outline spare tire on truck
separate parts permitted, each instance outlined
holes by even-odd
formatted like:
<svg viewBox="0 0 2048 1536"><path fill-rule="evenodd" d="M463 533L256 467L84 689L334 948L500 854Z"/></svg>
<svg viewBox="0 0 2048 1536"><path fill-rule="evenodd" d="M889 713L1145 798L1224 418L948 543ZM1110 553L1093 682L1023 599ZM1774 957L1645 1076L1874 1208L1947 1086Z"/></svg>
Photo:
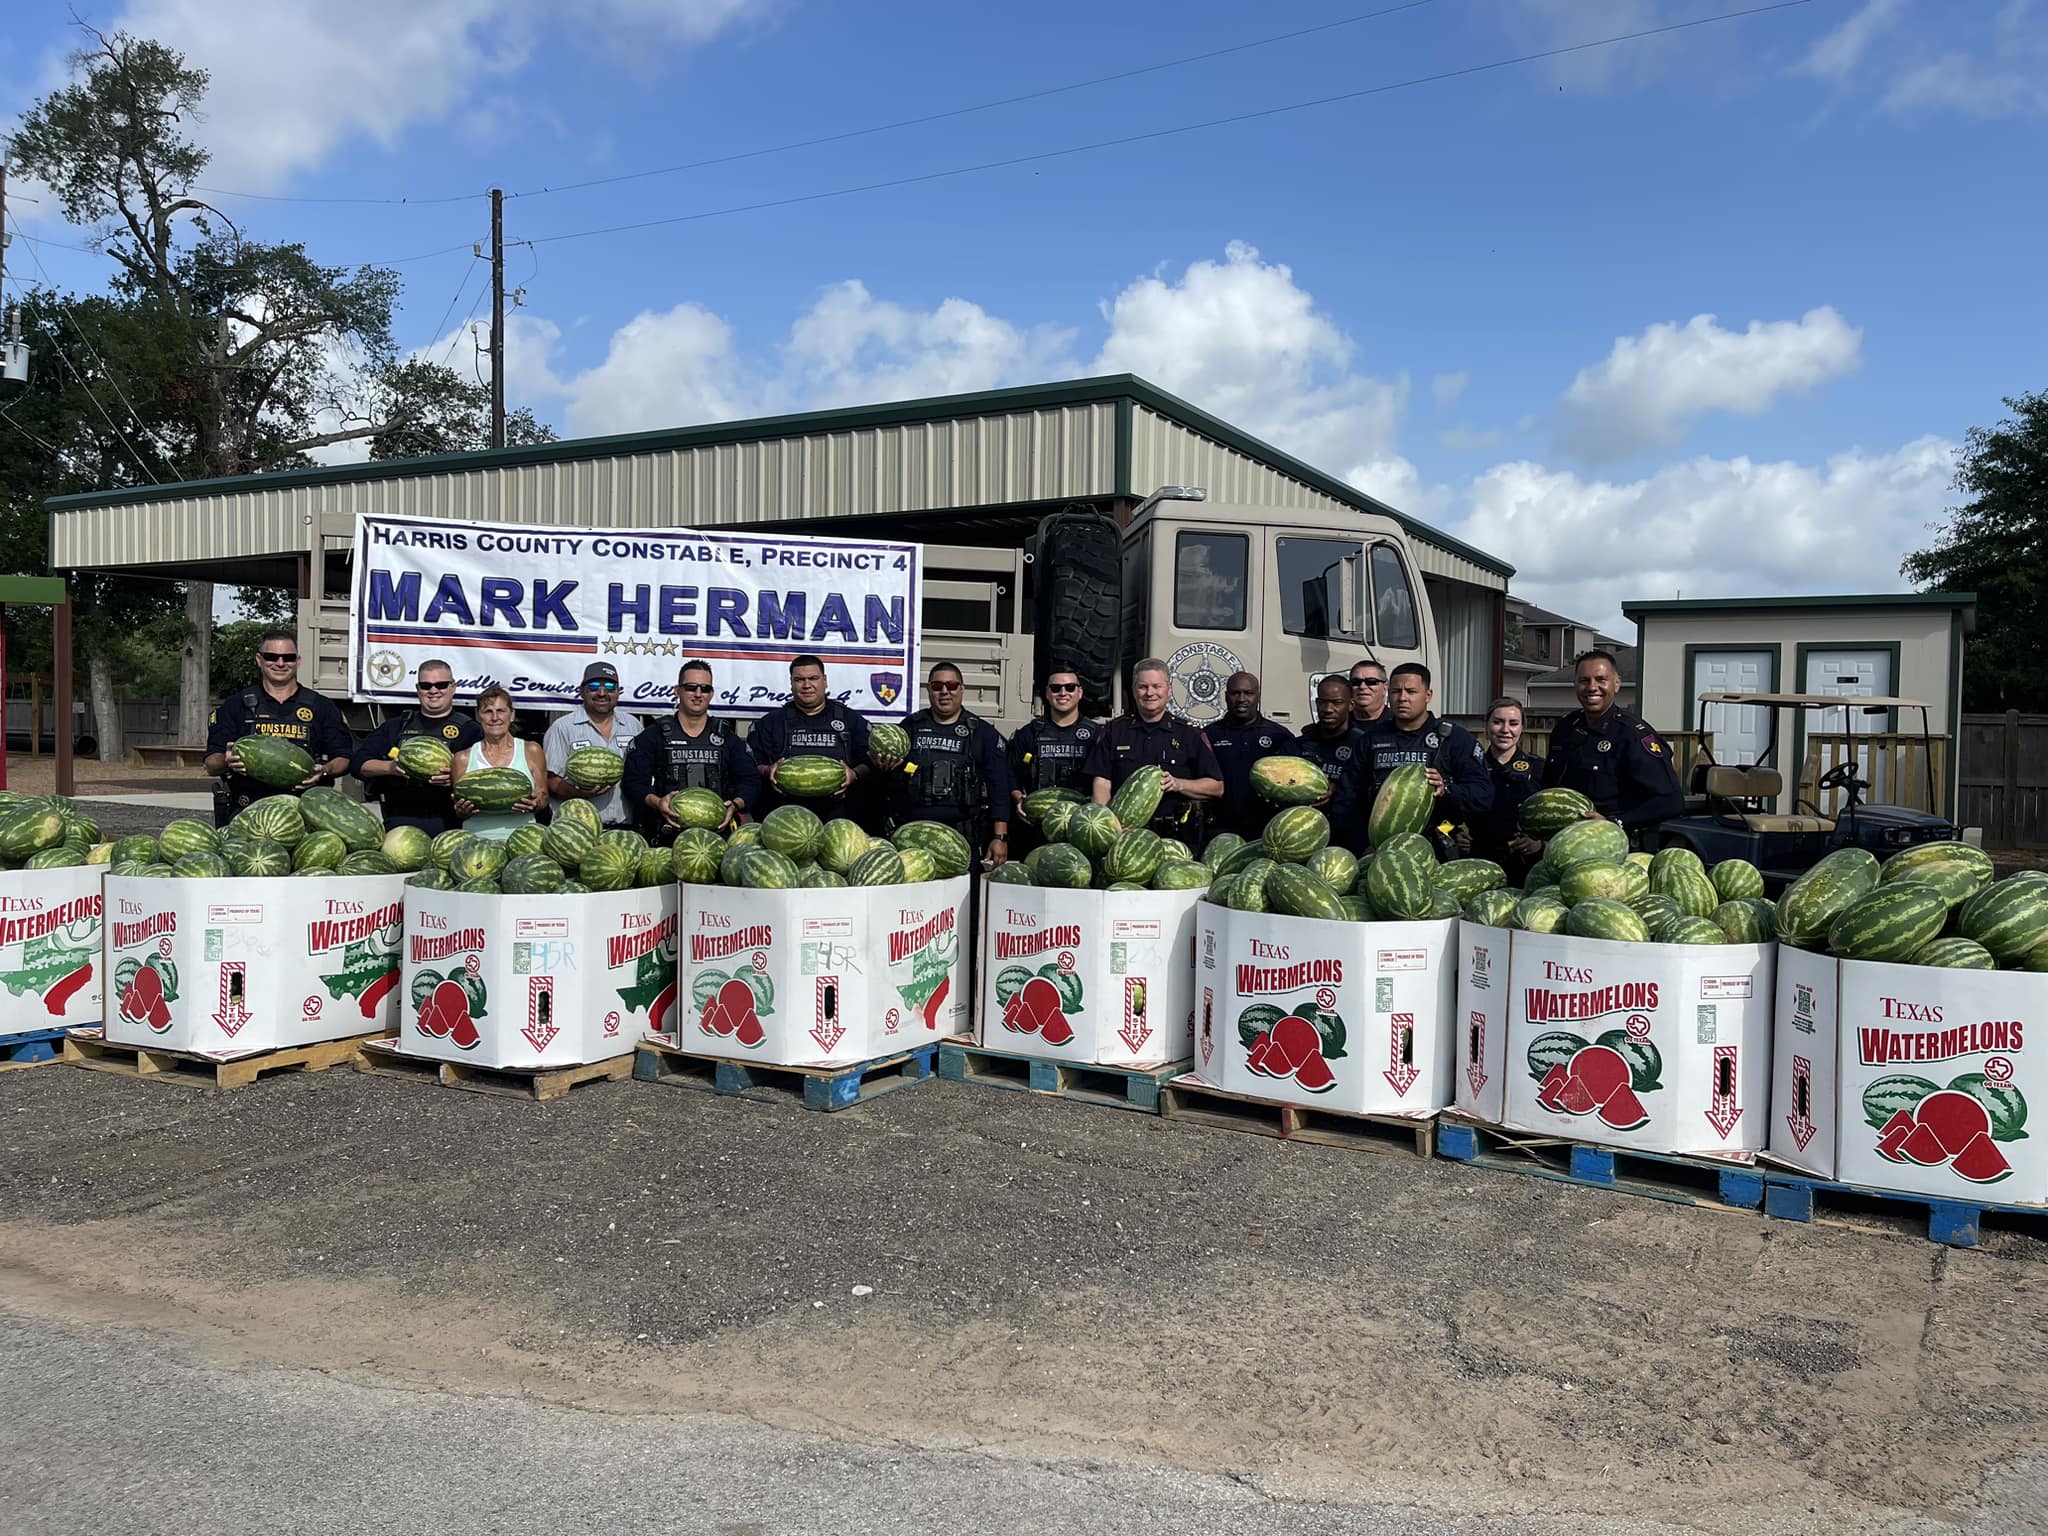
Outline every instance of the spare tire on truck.
<svg viewBox="0 0 2048 1536"><path fill-rule="evenodd" d="M1041 521L1034 541L1033 620L1034 689L1055 668L1073 668L1083 686L1083 715L1099 718L1111 713L1121 641L1121 531L1111 517L1077 504Z"/></svg>

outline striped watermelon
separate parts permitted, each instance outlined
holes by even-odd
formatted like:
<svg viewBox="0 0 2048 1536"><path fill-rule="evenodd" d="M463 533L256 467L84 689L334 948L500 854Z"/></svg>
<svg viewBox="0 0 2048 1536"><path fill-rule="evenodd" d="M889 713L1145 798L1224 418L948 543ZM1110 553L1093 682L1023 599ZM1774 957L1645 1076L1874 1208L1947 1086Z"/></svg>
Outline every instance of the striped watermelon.
<svg viewBox="0 0 2048 1536"><path fill-rule="evenodd" d="M829 872L844 875L870 846L871 840L867 832L852 820L842 817L833 819L825 824L816 858L821 866Z"/></svg>
<svg viewBox="0 0 2048 1536"><path fill-rule="evenodd" d="M925 878L950 879L966 875L972 869L975 857L974 850L960 831L943 823L931 821L915 821L904 824L893 833L892 841L902 855L919 850L932 860L932 873Z"/></svg>
<svg viewBox="0 0 2048 1536"><path fill-rule="evenodd" d="M1042 835L1049 842L1064 842L1075 816L1080 812L1081 804L1070 801L1058 801L1047 807L1040 821Z"/></svg>
<svg viewBox="0 0 2048 1536"><path fill-rule="evenodd" d="M1238 873L1256 861L1270 858L1262 838L1248 841L1241 841L1237 847L1212 866L1218 875Z"/></svg>
<svg viewBox="0 0 2048 1536"><path fill-rule="evenodd" d="M387 830L380 846L380 851L398 871L408 873L415 872L427 863L431 855L431 838L424 830L416 826L400 825Z"/></svg>
<svg viewBox="0 0 2048 1536"><path fill-rule="evenodd" d="M1377 912L1387 919L1418 921L1427 917L1433 904L1435 857L1430 841L1416 832L1398 833L1377 847L1366 874L1368 898Z"/></svg>
<svg viewBox="0 0 2048 1536"><path fill-rule="evenodd" d="M741 883L747 889L789 889L797 887L800 877L795 865L789 858L764 846L749 855L742 866ZM592 881L594 890L606 888ZM590 879L588 869L582 872L586 880Z"/></svg>
<svg viewBox="0 0 2048 1536"><path fill-rule="evenodd" d="M1328 780L1322 769L1312 762L1298 756L1277 755L1264 758L1254 764L1251 775L1251 788L1260 799L1282 806L1311 805L1326 798L1331 792Z"/></svg>
<svg viewBox="0 0 2048 1536"><path fill-rule="evenodd" d="M1265 881L1264 892L1270 910L1283 915L1332 921L1346 921L1345 911L1338 894L1306 869L1294 864L1277 864Z"/></svg>
<svg viewBox="0 0 2048 1536"><path fill-rule="evenodd" d="M1100 860L1116 841L1125 826L1108 806L1089 803L1077 806L1065 823L1064 839L1079 849L1092 860Z"/></svg>
<svg viewBox="0 0 2048 1536"><path fill-rule="evenodd" d="M1192 860L1163 860L1151 879L1151 887L1156 890L1176 890L1205 889L1211 886L1211 873L1207 866Z"/></svg>
<svg viewBox="0 0 2048 1536"><path fill-rule="evenodd" d="M1823 947L1834 918L1877 884L1879 869L1875 856L1860 848L1845 848L1829 854L1797 878L1778 899L1777 928L1780 939L1800 947Z"/></svg>
<svg viewBox="0 0 2048 1536"><path fill-rule="evenodd" d="M1762 897L1766 891L1762 875L1754 864L1740 858L1724 860L1716 863L1709 872L1709 877L1723 901L1739 900Z"/></svg>
<svg viewBox="0 0 2048 1536"><path fill-rule="evenodd" d="M485 812L504 812L533 795L534 787L524 773L508 768L486 767L463 775L455 782L453 793Z"/></svg>
<svg viewBox="0 0 2048 1536"><path fill-rule="evenodd" d="M1122 827L1144 826L1156 814L1163 797L1163 770L1156 766L1148 765L1136 768L1112 796L1108 806Z"/></svg>
<svg viewBox="0 0 2048 1536"><path fill-rule="evenodd" d="M1941 890L1951 907L1958 907L1993 883L1994 871L1991 857L1982 850L1959 841L1940 841L1920 844L1900 851L1881 866L1880 885L1915 879Z"/></svg>
<svg viewBox="0 0 2048 1536"><path fill-rule="evenodd" d="M1989 951L1972 940L1958 936L1938 937L1924 945L1911 956L1908 963L1919 966L1981 970L1995 970L1998 963Z"/></svg>
<svg viewBox="0 0 2048 1536"><path fill-rule="evenodd" d="M1652 871L1649 878L1651 892L1670 896L1686 915L1703 918L1711 916L1722 900L1717 888L1695 861L1692 865L1681 864Z"/></svg>
<svg viewBox="0 0 2048 1536"><path fill-rule="evenodd" d="M1772 934L1769 904L1753 897L1726 901L1716 907L1710 919L1721 931L1730 944L1760 944L1770 941Z"/></svg>
<svg viewBox="0 0 2048 1536"><path fill-rule="evenodd" d="M234 817L231 825L244 829L251 836L293 849L307 833L306 821L298 800L290 796L270 796L254 802Z"/></svg>
<svg viewBox="0 0 2048 1536"><path fill-rule="evenodd" d="M1322 849L1304 862L1304 866L1333 890L1342 893L1351 891L1357 877L1358 858L1341 847L1330 846Z"/></svg>
<svg viewBox="0 0 2048 1536"><path fill-rule="evenodd" d="M338 875L351 877L383 875L398 873L396 867L378 849L354 850L346 855L333 872Z"/></svg>
<svg viewBox="0 0 2048 1536"><path fill-rule="evenodd" d="M728 811L725 801L714 791L702 787L685 789L675 792L669 802L670 812L682 827L715 830L724 824Z"/></svg>
<svg viewBox="0 0 2048 1536"><path fill-rule="evenodd" d="M540 851L567 870L576 870L597 844L603 832L594 830L581 818L567 818L557 814L544 831Z"/></svg>
<svg viewBox="0 0 2048 1536"><path fill-rule="evenodd" d="M871 726L868 749L871 758L905 759L910 755L911 741L906 727L894 722L880 722Z"/></svg>
<svg viewBox="0 0 2048 1536"><path fill-rule="evenodd" d="M547 829L538 823L529 823L512 829L504 839L508 854L513 857L543 851Z"/></svg>
<svg viewBox="0 0 2048 1536"><path fill-rule="evenodd" d="M1602 820L1581 820L1562 828L1547 841L1543 863L1561 878L1566 871L1580 864L1603 861L1619 864L1625 860L1629 851L1627 833L1618 823Z"/></svg>
<svg viewBox="0 0 2048 1536"><path fill-rule="evenodd" d="M327 786L316 786L305 791L299 798L299 806L307 824L311 829L332 832L339 836L351 851L366 851L380 847L384 829L378 816L340 791Z"/></svg>
<svg viewBox="0 0 2048 1536"><path fill-rule="evenodd" d="M1266 893L1266 884L1273 872L1282 867L1273 861L1261 860L1232 878L1224 900L1232 910L1264 914L1271 909Z"/></svg>
<svg viewBox="0 0 2048 1536"><path fill-rule="evenodd" d="M1514 894L1502 888L1482 891L1471 897L1462 910L1461 915L1464 920L1490 927L1509 928L1515 926L1515 916L1519 901Z"/></svg>
<svg viewBox="0 0 2048 1536"><path fill-rule="evenodd" d="M443 740L427 736L415 736L403 740L394 751L393 756L400 770L413 780L426 781L449 771L454 754Z"/></svg>
<svg viewBox="0 0 2048 1536"><path fill-rule="evenodd" d="M1084 889L1089 885L1094 875L1094 869L1088 858L1072 845L1061 843L1049 843L1031 851L1026 860L1036 885L1055 888Z"/></svg>
<svg viewBox="0 0 2048 1536"><path fill-rule="evenodd" d="M280 844L259 839L237 844L225 857L233 874L245 878L277 878L292 874L292 852Z"/></svg>
<svg viewBox="0 0 2048 1536"><path fill-rule="evenodd" d="M1648 943L1648 931L1640 917L1622 902L1598 898L1593 898L1571 906L1565 920L1563 931L1573 936L1622 942Z"/></svg>
<svg viewBox="0 0 2048 1536"><path fill-rule="evenodd" d="M569 752L560 775L569 783L583 789L607 790L618 784L622 776L623 760L617 752L594 744L579 747Z"/></svg>
<svg viewBox="0 0 2048 1536"><path fill-rule="evenodd" d="M1391 771L1376 793L1369 813L1367 839L1369 845L1377 849L1397 835L1421 833L1427 827L1437 796L1427 780L1427 769L1420 764L1405 764Z"/></svg>
<svg viewBox="0 0 2048 1536"><path fill-rule="evenodd" d="M562 891L567 877L560 865L542 853L526 853L509 858L498 874L501 890L508 895L556 894Z"/></svg>
<svg viewBox="0 0 2048 1536"><path fill-rule="evenodd" d="M1496 890L1506 886L1505 872L1499 864L1482 858L1463 858L1450 861L1437 868L1434 873L1434 882L1465 902L1484 892Z"/></svg>
<svg viewBox="0 0 2048 1536"><path fill-rule="evenodd" d="M785 795L797 798L820 798L836 794L845 782L845 765L836 759L815 755L784 758L776 768L773 775L775 787Z"/></svg>
<svg viewBox="0 0 2048 1536"><path fill-rule="evenodd" d="M1658 942L1691 945L1725 944L1732 941L1723 927L1710 919L1684 915L1666 929Z"/></svg>
<svg viewBox="0 0 2048 1536"><path fill-rule="evenodd" d="M495 879L510 857L502 843L473 837L468 842L451 849L447 864L447 872L458 884L481 879Z"/></svg>
<svg viewBox="0 0 2048 1536"><path fill-rule="evenodd" d="M349 850L337 834L320 831L308 833L293 850L293 867L299 871L330 871L336 868Z"/></svg>
<svg viewBox="0 0 2048 1536"><path fill-rule="evenodd" d="M2048 954L2048 874L2030 870L1997 881L1964 904L1956 916L1959 934L1983 946L2002 967L2041 968L2032 957Z"/></svg>
<svg viewBox="0 0 2048 1536"><path fill-rule="evenodd" d="M1903 962L1943 931L1950 906L1941 888L1915 880L1903 880L1863 893L1838 914L1828 928L1827 942L1830 952L1847 959Z"/></svg>
<svg viewBox="0 0 2048 1536"><path fill-rule="evenodd" d="M1662 888L1656 883L1661 875L1668 879L1671 872L1682 869L1705 876L1707 872L1703 861L1694 850L1683 846L1671 846L1660 850L1651 857L1649 868L1653 890Z"/></svg>
<svg viewBox="0 0 2048 1536"><path fill-rule="evenodd" d="M1331 830L1327 817L1313 806L1297 806L1281 810L1270 819L1263 834L1263 840L1272 857L1281 862L1303 864L1330 844Z"/></svg>
<svg viewBox="0 0 2048 1536"><path fill-rule="evenodd" d="M214 828L196 819L178 818L168 823L157 836L161 856L168 863L193 853L212 853L218 850L220 837ZM61 840L61 832L51 842Z"/></svg>
<svg viewBox="0 0 2048 1536"><path fill-rule="evenodd" d="M1118 836L1102 860L1102 871L1111 881L1149 881L1162 862L1162 838L1148 828L1140 826L1127 829Z"/></svg>
<svg viewBox="0 0 2048 1536"><path fill-rule="evenodd" d="M1204 848L1201 859L1212 871L1219 871L1228 857L1244 845L1245 840L1240 834L1225 832L1212 837Z"/></svg>
<svg viewBox="0 0 2048 1536"><path fill-rule="evenodd" d="M901 856L895 848L885 843L878 842L856 860L846 873L848 884L856 887L904 884L904 871Z"/></svg>
<svg viewBox="0 0 2048 1536"><path fill-rule="evenodd" d="M1574 906L1583 901L1594 898L1626 902L1630 895L1630 883L1622 865L1607 861L1596 861L1574 866L1563 875L1558 888L1566 901Z"/></svg>
<svg viewBox="0 0 2048 1536"><path fill-rule="evenodd" d="M315 765L308 753L290 741L277 736L251 735L236 741L231 749L240 760L248 777L271 788L292 789L312 775Z"/></svg>
<svg viewBox="0 0 2048 1536"><path fill-rule="evenodd" d="M1564 828L1586 817L1594 808L1589 798L1575 790L1558 787L1538 790L1522 803L1518 815L1521 830L1535 840L1546 841Z"/></svg>
<svg viewBox="0 0 2048 1536"><path fill-rule="evenodd" d="M672 877L679 883L710 885L718 882L720 865L726 846L713 832L702 828L687 828L678 837L670 852Z"/></svg>
<svg viewBox="0 0 2048 1536"><path fill-rule="evenodd" d="M617 891L630 888L638 876L641 854L621 842L612 842L601 838L597 845L589 850L577 867L576 876L593 891ZM755 857L770 857L763 852Z"/></svg>
<svg viewBox="0 0 2048 1536"><path fill-rule="evenodd" d="M905 884L918 884L939 878L936 860L928 850L923 847L896 845Z"/></svg>
<svg viewBox="0 0 2048 1536"><path fill-rule="evenodd" d="M781 854L796 864L816 860L824 838L824 823L813 811L803 805L785 804L769 812L761 821L761 846Z"/></svg>
<svg viewBox="0 0 2048 1536"><path fill-rule="evenodd" d="M433 839L429 857L435 866L445 870L454 848L468 841L474 840L474 834L458 828L441 833Z"/></svg>
<svg viewBox="0 0 2048 1536"><path fill-rule="evenodd" d="M1022 805L1025 818L1034 821L1041 821L1047 809L1059 802L1079 804L1087 798L1077 790L1065 787L1049 787L1032 791L1025 796Z"/></svg>

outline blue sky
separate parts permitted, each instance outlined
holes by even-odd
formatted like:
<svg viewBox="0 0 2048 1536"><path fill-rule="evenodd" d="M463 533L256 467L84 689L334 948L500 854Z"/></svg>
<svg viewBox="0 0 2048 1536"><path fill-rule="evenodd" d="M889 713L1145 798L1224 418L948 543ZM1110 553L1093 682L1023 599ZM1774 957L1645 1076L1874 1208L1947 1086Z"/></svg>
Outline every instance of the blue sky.
<svg viewBox="0 0 2048 1536"><path fill-rule="evenodd" d="M2048 141L2048 0L1826 0L1199 131L899 187L585 238L553 237L913 177L1395 84L1744 8L1740 0L1315 0L1277 6L1045 1L1026 10L906 0L590 0L567 28L541 0L358 0L348 7L217 0L78 1L81 15L172 43L214 76L203 140L220 205L262 237L301 239L330 262L408 260L400 342L467 363L461 320L482 291L467 245L488 231L483 188L508 187L509 278L527 292L509 335L508 393L572 436L1130 369L1517 563L1519 590L1580 617L1611 622L1628 597L1898 588L1897 562L1942 511L1955 444L2011 394L2048 385L2040 169ZM14 0L0 34L0 115L58 81L74 38L63 3ZM691 170L542 195L538 189L740 153L1031 93L1227 49L1221 56L944 120ZM48 244L10 267L91 288L104 262ZM77 243L49 206L15 202L26 234ZM459 197L452 203L265 201L283 199Z"/></svg>

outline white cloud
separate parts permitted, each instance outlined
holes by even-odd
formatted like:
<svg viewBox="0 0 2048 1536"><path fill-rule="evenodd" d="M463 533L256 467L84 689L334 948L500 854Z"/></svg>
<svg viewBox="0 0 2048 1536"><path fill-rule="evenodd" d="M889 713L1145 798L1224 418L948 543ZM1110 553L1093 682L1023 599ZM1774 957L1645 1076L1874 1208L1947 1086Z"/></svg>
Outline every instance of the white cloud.
<svg viewBox="0 0 2048 1536"><path fill-rule="evenodd" d="M1618 337L1608 357L1578 373L1558 409L1557 438L1559 448L1597 464L1676 444L1696 417L1712 410L1751 416L1763 413L1780 394L1804 392L1859 365L1861 333L1829 306L1808 311L1799 321L1753 322L1741 333L1722 328L1713 315L1701 314L1684 325L1655 323L1637 337Z"/></svg>
<svg viewBox="0 0 2048 1536"><path fill-rule="evenodd" d="M1496 448L1504 441L1505 433L1499 429L1480 430L1466 422L1439 433L1439 442L1445 448L1455 452L1480 452Z"/></svg>
<svg viewBox="0 0 2048 1536"><path fill-rule="evenodd" d="M1353 371L1354 344L1282 264L1263 262L1254 246L1232 241L1222 261L1192 262L1176 283L1156 274L1135 280L1103 308L1111 332L1093 366L1100 372L1134 372L1292 453L1325 467L1389 454L1409 393L1409 379L1381 380Z"/></svg>
<svg viewBox="0 0 2048 1536"><path fill-rule="evenodd" d="M1800 71L1821 79L1840 82L1854 72L1874 43L1897 23L1904 8L1904 0L1869 0L1864 6L1817 42L1800 65Z"/></svg>
<svg viewBox="0 0 2048 1536"><path fill-rule="evenodd" d="M2048 23L2037 0L2011 0L1995 12L1986 6L1930 6L1911 11L1904 0L1872 0L1823 37L1810 51L1797 70L1845 90L1868 86L1886 111L1904 114L1951 112L1988 119L2048 114Z"/></svg>
<svg viewBox="0 0 2048 1536"><path fill-rule="evenodd" d="M1642 479L1621 483L1589 478L1526 461L1501 464L1477 478L1471 489L1469 511L1454 531L1472 544L1506 555L1517 567L1516 587L1549 607L1609 626L1619 623L1621 602L1637 597L1766 595L1793 592L1900 591L1899 561L1926 538L1948 498L1957 444L1929 435L1889 453L1845 452L1820 465L1708 458L1674 461Z"/></svg>
<svg viewBox="0 0 2048 1536"><path fill-rule="evenodd" d="M1469 383L1469 373L1461 371L1452 373L1439 373L1432 378L1432 395L1438 407L1446 407L1456 402L1463 394Z"/></svg>
<svg viewBox="0 0 2048 1536"><path fill-rule="evenodd" d="M2042 115L2048 110L2048 46L2043 46L2034 62L2024 65L1987 62L1959 52L1946 53L1906 70L1893 81L1884 98L1885 108L1900 112L1948 110L1986 119Z"/></svg>
<svg viewBox="0 0 2048 1536"><path fill-rule="evenodd" d="M916 311L887 300L877 300L859 280L848 280L828 288L794 326L784 352L781 391L807 405L828 406L985 390L1016 382L1045 379L1072 370L1066 355L1074 333L1049 327L1019 328L963 298L946 298L932 311Z"/></svg>
<svg viewBox="0 0 2048 1536"><path fill-rule="evenodd" d="M111 26L180 49L191 66L211 73L203 121L193 126L194 137L212 153L206 184L251 191L276 190L298 172L318 167L343 143L364 139L390 150L415 126L445 122L524 69L557 14L540 0L361 0L350 5L274 3L270 0L130 0ZM604 0L585 8L569 31L581 44L629 52L643 63L657 62L770 10L770 0ZM483 122L501 118L506 97L480 108Z"/></svg>

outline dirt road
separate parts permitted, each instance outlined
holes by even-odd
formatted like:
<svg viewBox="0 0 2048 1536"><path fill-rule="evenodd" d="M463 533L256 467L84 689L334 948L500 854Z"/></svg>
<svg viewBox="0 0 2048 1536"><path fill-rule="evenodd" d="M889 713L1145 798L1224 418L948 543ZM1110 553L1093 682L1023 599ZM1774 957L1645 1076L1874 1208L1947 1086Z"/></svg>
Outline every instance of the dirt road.
<svg viewBox="0 0 2048 1536"><path fill-rule="evenodd" d="M1903 1236L1769 1222L1401 1157L1306 1147L936 1081L833 1117L632 1083L596 1085L541 1107L338 1071L217 1095L51 1067L0 1076L0 1303L46 1327L142 1329L214 1367L326 1372L356 1384L511 1397L606 1414L718 1414L851 1445L1224 1474L1305 1509L1390 1498L1435 1521L1474 1511L1561 1529L1598 1510L1619 1530L2029 1529L2048 1493L2048 1246L2005 1234L1968 1253Z"/></svg>

